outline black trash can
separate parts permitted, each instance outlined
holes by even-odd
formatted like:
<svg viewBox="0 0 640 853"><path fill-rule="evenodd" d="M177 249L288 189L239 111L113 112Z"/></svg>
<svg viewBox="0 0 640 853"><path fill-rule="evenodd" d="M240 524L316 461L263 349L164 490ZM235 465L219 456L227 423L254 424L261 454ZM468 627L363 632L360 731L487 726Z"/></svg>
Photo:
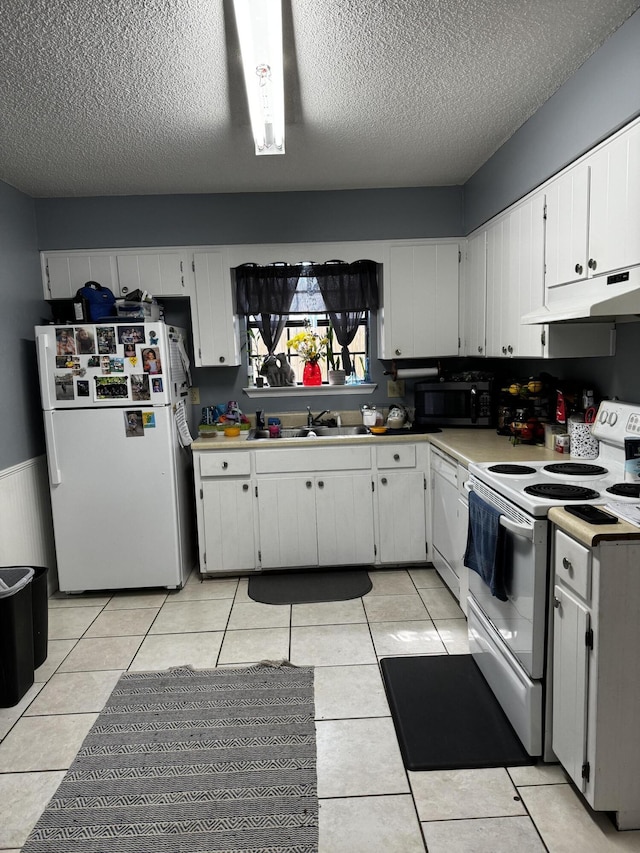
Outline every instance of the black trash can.
<svg viewBox="0 0 640 853"><path fill-rule="evenodd" d="M47 582L48 568L33 566L34 575L31 582L32 596L33 643L34 649L34 668L41 666L47 658L48 650L48 587Z"/></svg>
<svg viewBox="0 0 640 853"><path fill-rule="evenodd" d="M17 704L34 682L34 649L31 584L35 571L30 567L0 568L0 707L10 707Z"/></svg>

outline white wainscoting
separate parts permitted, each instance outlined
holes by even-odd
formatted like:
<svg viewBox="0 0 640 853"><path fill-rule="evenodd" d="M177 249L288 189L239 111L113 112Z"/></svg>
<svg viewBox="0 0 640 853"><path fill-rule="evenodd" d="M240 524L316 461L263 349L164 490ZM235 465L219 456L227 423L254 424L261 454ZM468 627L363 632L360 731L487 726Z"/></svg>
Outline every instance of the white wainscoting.
<svg viewBox="0 0 640 853"><path fill-rule="evenodd" d="M45 566L49 567L48 584L50 593L57 588L57 573L52 522L46 456L40 456L4 470L0 472L0 566L22 565Z"/></svg>

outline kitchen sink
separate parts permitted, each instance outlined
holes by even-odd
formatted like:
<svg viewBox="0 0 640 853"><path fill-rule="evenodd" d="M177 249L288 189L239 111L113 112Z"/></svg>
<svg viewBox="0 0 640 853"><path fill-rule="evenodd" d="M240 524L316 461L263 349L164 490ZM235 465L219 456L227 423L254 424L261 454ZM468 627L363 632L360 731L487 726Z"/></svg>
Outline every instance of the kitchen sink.
<svg viewBox="0 0 640 853"><path fill-rule="evenodd" d="M337 437L341 438L357 436L366 436L371 434L368 428L362 425L350 426L339 426L334 427L319 425L317 426L307 427L281 428L281 439L294 438L309 438L320 437L324 438L331 437ZM267 429L253 429L249 431L248 440L255 440L270 439L270 434Z"/></svg>

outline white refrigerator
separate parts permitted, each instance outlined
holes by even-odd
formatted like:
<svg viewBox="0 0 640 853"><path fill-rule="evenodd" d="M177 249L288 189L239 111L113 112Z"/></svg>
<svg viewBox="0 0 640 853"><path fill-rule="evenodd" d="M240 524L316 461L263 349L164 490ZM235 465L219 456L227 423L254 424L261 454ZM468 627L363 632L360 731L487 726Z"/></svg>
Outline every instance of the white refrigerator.
<svg viewBox="0 0 640 853"><path fill-rule="evenodd" d="M158 587L181 588L194 563L192 460L186 414L190 377L183 330L158 322L104 320L96 324L38 326L35 330L60 591L67 592Z"/></svg>

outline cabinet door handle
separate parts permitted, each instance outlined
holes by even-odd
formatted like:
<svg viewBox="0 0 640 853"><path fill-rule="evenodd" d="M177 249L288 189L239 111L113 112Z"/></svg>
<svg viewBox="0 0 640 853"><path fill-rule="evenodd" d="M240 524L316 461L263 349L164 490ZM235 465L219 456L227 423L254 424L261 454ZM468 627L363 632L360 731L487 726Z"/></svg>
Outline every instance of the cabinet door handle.
<svg viewBox="0 0 640 853"><path fill-rule="evenodd" d="M382 485L386 485L387 483L387 479L388 478L385 477L381 478L381 483Z"/></svg>
<svg viewBox="0 0 640 853"><path fill-rule="evenodd" d="M513 352L513 348L510 344L507 348L508 351L511 355Z"/></svg>
<svg viewBox="0 0 640 853"><path fill-rule="evenodd" d="M396 356L400 356L401 354L401 350L396 348L395 353Z"/></svg>
<svg viewBox="0 0 640 853"><path fill-rule="evenodd" d="M320 480L319 482L318 480L318 487L322 489L323 487L324 489L324 482Z"/></svg>
<svg viewBox="0 0 640 853"><path fill-rule="evenodd" d="M226 461L225 460L222 464L223 471L224 469L225 471L228 467L229 463Z"/></svg>
<svg viewBox="0 0 640 853"><path fill-rule="evenodd" d="M247 484L243 484L242 488L244 492L248 491L249 487L249 485Z"/></svg>
<svg viewBox="0 0 640 853"><path fill-rule="evenodd" d="M595 259L589 259L588 264L589 269L590 269L595 272L597 265L597 263Z"/></svg>
<svg viewBox="0 0 640 853"><path fill-rule="evenodd" d="M483 349L483 347L482 346L478 346L478 353L482 353Z"/></svg>
<svg viewBox="0 0 640 853"><path fill-rule="evenodd" d="M583 272L583 267L581 264L577 263L575 266L575 272L579 275L581 275Z"/></svg>
<svg viewBox="0 0 640 853"><path fill-rule="evenodd" d="M312 481L307 480L306 482L306 486L307 488L311 488L312 486Z"/></svg>
<svg viewBox="0 0 640 853"><path fill-rule="evenodd" d="M506 346L502 346L502 353L506 355L507 351L507 350Z"/></svg>
<svg viewBox="0 0 640 853"><path fill-rule="evenodd" d="M225 361L225 357L220 355L219 360L220 363L224 363Z"/></svg>
<svg viewBox="0 0 640 853"><path fill-rule="evenodd" d="M554 608L558 609L561 605L561 602L559 598L555 597L554 598Z"/></svg>
<svg viewBox="0 0 640 853"><path fill-rule="evenodd" d="M120 288L121 293L124 294L128 293L129 292L129 288L125 286L124 286Z"/></svg>

